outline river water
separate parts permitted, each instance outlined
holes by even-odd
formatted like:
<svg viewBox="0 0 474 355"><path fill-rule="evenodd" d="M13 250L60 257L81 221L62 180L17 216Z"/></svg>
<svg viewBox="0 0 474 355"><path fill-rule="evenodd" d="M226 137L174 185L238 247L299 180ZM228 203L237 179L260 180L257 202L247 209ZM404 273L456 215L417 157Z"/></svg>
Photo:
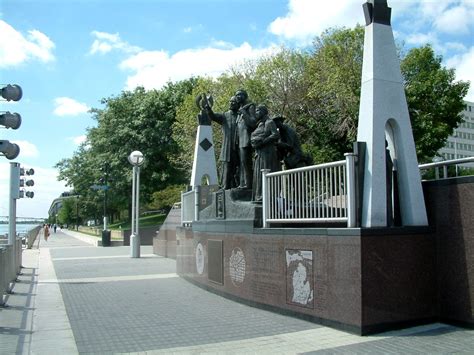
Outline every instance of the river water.
<svg viewBox="0 0 474 355"><path fill-rule="evenodd" d="M30 230L39 225L40 224L17 224L16 227L17 233L21 234L25 234ZM9 230L9 225L7 224L0 224L0 235L3 235L8 234Z"/></svg>

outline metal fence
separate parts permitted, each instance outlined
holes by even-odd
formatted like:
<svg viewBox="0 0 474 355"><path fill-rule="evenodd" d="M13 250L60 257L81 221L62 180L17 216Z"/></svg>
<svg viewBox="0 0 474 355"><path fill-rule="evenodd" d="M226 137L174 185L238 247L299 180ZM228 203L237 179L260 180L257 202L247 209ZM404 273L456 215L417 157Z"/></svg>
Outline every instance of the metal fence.
<svg viewBox="0 0 474 355"><path fill-rule="evenodd" d="M12 287L12 283L16 280L17 274L21 272L22 258L22 242L21 238L17 238L15 242L15 249L12 245L8 245L8 239L4 238L0 238L0 305L4 305L4 295L10 292Z"/></svg>
<svg viewBox="0 0 474 355"><path fill-rule="evenodd" d="M264 229L272 223L306 223L329 222L346 222L348 227L355 227L355 205L355 154L347 153L346 160L271 173L263 172L262 198L263 202L262 210L263 224Z"/></svg>
<svg viewBox="0 0 474 355"><path fill-rule="evenodd" d="M262 184L262 213L263 227L268 228L272 224L330 223L334 222L347 223L347 227L356 227L357 223L356 218L357 203L356 198L357 183L356 178L356 153L346 153L346 160L277 172L263 171ZM196 205L199 201L199 186L197 189L183 193L181 202L182 208L181 225L189 225L199 219L199 209ZM436 180L440 177L439 169L442 168L444 178L448 178L448 166L474 162L474 157L418 165L421 172L434 168Z"/></svg>
<svg viewBox="0 0 474 355"><path fill-rule="evenodd" d="M451 160L436 162L424 164L419 165L420 170L421 172L429 170L434 168L435 172L435 180L440 179L440 167L442 170L442 178L448 178L448 167L452 165L456 166L456 176L459 169L457 169L458 165L463 164L470 163L474 163L474 157L469 157L467 158L455 159Z"/></svg>

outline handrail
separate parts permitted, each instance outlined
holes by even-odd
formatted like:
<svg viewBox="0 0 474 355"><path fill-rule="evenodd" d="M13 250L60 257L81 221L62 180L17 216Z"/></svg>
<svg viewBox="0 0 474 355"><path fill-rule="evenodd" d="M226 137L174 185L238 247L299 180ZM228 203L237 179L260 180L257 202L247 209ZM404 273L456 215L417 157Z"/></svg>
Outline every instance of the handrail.
<svg viewBox="0 0 474 355"><path fill-rule="evenodd" d="M456 167L456 175L457 177L458 168L458 164L470 163L474 162L474 157L468 157L466 158L462 158L443 161L428 163L419 165L419 169L422 170L426 170L432 168L436 169L435 170L435 180L439 180L439 168L442 167L443 169L443 177L444 179L448 178L448 166L455 165Z"/></svg>
<svg viewBox="0 0 474 355"><path fill-rule="evenodd" d="M355 213L356 205L355 196L356 192L355 175L355 155L349 152L344 160L305 167L270 173L262 169L262 211L263 227L267 228L272 223L305 223L328 222L347 222L348 227L355 227L356 223Z"/></svg>
<svg viewBox="0 0 474 355"><path fill-rule="evenodd" d="M295 223L309 223L346 222L349 228L357 226L356 209L357 204L356 197L358 188L356 175L356 164L357 156L352 153L347 153L344 160L276 172L262 171L262 213L263 227L267 228L272 223L290 224ZM181 219L182 225L190 225L195 221L199 220L199 188L181 194ZM474 157L469 157L418 165L420 170L424 170L432 168L436 168L436 178L439 178L438 167L443 167L445 179L447 176L447 166L457 164L474 163Z"/></svg>
<svg viewBox="0 0 474 355"><path fill-rule="evenodd" d="M457 164L469 163L474 162L474 156L472 157L462 158L449 160L437 162L428 163L419 165L419 168L423 170L426 169L439 167Z"/></svg>
<svg viewBox="0 0 474 355"><path fill-rule="evenodd" d="M339 161L338 161L309 166L298 168L287 170L285 170L277 172L267 173L267 177L285 175L290 171L293 173L295 173L313 170L316 168L320 169L333 167L340 166L344 164L345 164L346 160L341 160Z"/></svg>

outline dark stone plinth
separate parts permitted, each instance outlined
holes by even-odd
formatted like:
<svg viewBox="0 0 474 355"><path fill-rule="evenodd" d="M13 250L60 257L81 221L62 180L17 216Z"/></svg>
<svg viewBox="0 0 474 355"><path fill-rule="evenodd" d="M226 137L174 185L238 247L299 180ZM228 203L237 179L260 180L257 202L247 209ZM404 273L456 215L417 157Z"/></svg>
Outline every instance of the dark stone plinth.
<svg viewBox="0 0 474 355"><path fill-rule="evenodd" d="M371 230L369 235L364 235L364 230L361 231L360 247L362 264L361 273L362 308L362 334L367 334L410 324L414 324L435 321L437 316L436 299L436 248L434 236L431 229L426 229L425 233L414 233L407 229L405 233L401 233L404 228L394 228L400 230L400 233L388 234L383 231L374 234Z"/></svg>
<svg viewBox="0 0 474 355"><path fill-rule="evenodd" d="M474 328L474 220L473 216L474 204L474 177L470 176L434 181L424 182L423 185L429 221L436 231L437 255L436 253L437 269L439 316L442 321Z"/></svg>
<svg viewBox="0 0 474 355"><path fill-rule="evenodd" d="M177 232L177 271L180 276L208 290L245 303L360 334L367 334L436 321L444 321L473 328L474 286L474 221L472 214L474 207L474 176L423 183L430 227L360 228L257 228L254 223L256 210L245 219L211 219L194 222L192 228L178 227ZM209 280L208 240L222 241L223 285ZM198 274L196 263L197 248L202 248L203 262ZM235 208L246 205L240 201ZM256 206L248 203L248 209ZM226 200L235 202L226 195Z"/></svg>
<svg viewBox="0 0 474 355"><path fill-rule="evenodd" d="M416 324L433 319L436 313L435 301L436 297L434 258L435 249L433 237L429 228L391 228L389 235L383 235L383 229L378 229L381 234L361 229L269 229L247 228L248 232L229 231L228 221L214 221L211 228L203 228L204 222L200 224L201 229L178 228L177 233L178 248L177 253L178 274L205 288L229 297L262 307L297 316L359 334L366 334L410 324ZM198 274L196 264L196 248L199 243L207 256L209 240L221 240L223 245L224 276L222 285L208 281L208 260L205 260L204 274Z"/></svg>
<svg viewBox="0 0 474 355"><path fill-rule="evenodd" d="M161 256L169 258L176 259L176 228L181 225L181 208L175 208L170 210L162 226L153 239L153 253Z"/></svg>
<svg viewBox="0 0 474 355"><path fill-rule="evenodd" d="M233 201L245 201L250 202L252 197L252 190L250 189L242 189L236 188L230 190L230 196Z"/></svg>
<svg viewBox="0 0 474 355"><path fill-rule="evenodd" d="M228 190L221 190L216 193L218 194L224 192L224 198L218 197L214 191L212 194L212 199L209 206L199 212L199 222L193 222L193 224L197 223L201 225L208 222L212 225L216 220L220 220L216 225L221 225L221 220L224 219L227 221L238 221L243 223L246 225L250 222L253 226L260 227L262 224L262 216L261 205L254 204L249 201L244 201L234 198L237 197L248 197L249 191L251 196L251 190L243 189L230 189ZM225 205L224 212L224 218L221 217L222 208L217 206L223 201Z"/></svg>

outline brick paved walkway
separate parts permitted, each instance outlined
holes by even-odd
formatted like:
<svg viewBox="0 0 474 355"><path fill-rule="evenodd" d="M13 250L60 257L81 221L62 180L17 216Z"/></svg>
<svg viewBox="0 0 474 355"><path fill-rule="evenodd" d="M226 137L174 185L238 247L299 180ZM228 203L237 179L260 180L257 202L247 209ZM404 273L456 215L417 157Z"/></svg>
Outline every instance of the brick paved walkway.
<svg viewBox="0 0 474 355"><path fill-rule="evenodd" d="M365 337L357 336L301 320L246 306L207 292L176 276L175 261L153 255L151 247L141 247L141 259L129 258L130 247L103 248L91 246L87 237L75 238L75 232L66 231L52 235L48 242L40 241L40 249L24 250L23 274L7 301L9 307L0 309L0 354L22 353L26 354L125 353L141 352L149 354L160 353L280 353L284 354L307 353L388 353L392 354L423 353L471 353L474 348L474 331L441 324L435 324Z"/></svg>

